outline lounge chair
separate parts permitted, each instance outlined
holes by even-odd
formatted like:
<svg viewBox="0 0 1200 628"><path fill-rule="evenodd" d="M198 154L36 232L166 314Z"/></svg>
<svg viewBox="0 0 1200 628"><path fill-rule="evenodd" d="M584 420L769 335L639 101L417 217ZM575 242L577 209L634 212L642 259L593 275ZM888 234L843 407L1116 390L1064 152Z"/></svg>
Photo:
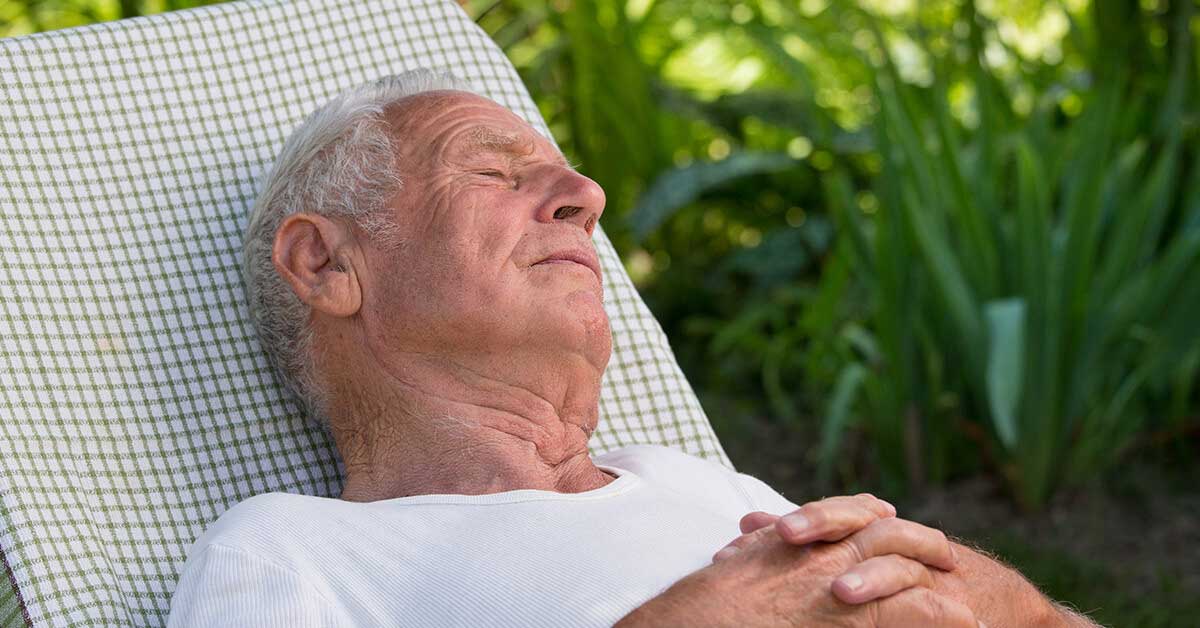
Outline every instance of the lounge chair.
<svg viewBox="0 0 1200 628"><path fill-rule="evenodd" d="M227 508L257 493L276 490L336 497L344 469L326 432L309 424L275 378L247 316L240 270L241 235L259 183L288 134L309 112L341 90L376 77L418 67L449 69L550 135L514 68L497 46L450 0L307 0L238 2L0 41L0 559L0 626L162 626L190 543ZM593 454L633 443L657 443L730 464L658 325L633 287L607 237L597 229L595 239L604 268L607 305L614 334L614 354L603 384L600 426L592 438Z"/></svg>

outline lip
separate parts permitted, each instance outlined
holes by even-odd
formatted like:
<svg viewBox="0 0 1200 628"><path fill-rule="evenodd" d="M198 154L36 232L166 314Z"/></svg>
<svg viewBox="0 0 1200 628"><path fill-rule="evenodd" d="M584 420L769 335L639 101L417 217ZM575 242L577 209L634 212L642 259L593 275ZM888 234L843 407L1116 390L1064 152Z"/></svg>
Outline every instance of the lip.
<svg viewBox="0 0 1200 628"><path fill-rule="evenodd" d="M584 249L565 249L551 253L533 265L537 265L549 262L562 261L577 263L590 269L596 277L598 281L601 280L601 273L599 261L595 253Z"/></svg>

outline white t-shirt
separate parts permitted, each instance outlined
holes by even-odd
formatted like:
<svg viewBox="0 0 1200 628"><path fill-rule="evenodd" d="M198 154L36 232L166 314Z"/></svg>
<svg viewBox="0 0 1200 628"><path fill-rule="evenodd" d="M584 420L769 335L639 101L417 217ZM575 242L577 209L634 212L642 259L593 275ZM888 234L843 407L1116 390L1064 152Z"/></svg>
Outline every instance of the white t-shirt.
<svg viewBox="0 0 1200 628"><path fill-rule="evenodd" d="M798 507L758 479L667 447L638 444L593 457L597 467L619 476L604 487L580 493L520 490L484 495L421 495L363 503L284 493L259 494L230 508L193 544L172 601L169 626L282 626L608 626L690 573L711 564L711 555L739 535L738 519L755 509L782 515Z"/></svg>

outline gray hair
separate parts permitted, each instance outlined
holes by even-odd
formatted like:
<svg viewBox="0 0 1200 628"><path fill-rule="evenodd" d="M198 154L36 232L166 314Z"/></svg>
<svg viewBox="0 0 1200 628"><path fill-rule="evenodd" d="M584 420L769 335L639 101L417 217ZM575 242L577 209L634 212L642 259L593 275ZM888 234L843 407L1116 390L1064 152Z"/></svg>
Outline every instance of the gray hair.
<svg viewBox="0 0 1200 628"><path fill-rule="evenodd" d="M410 96L434 90L455 90L475 93L470 84L449 74L423 69L390 76L347 90L307 117L286 141L255 202L244 239L243 270L251 317L270 361L287 387L297 396L309 418L329 432L327 391L315 372L310 310L277 272L271 259L277 230L287 216L301 212L351 219L384 245L396 246L399 236L388 212L390 199L402 188L392 130L383 115L385 107Z"/></svg>

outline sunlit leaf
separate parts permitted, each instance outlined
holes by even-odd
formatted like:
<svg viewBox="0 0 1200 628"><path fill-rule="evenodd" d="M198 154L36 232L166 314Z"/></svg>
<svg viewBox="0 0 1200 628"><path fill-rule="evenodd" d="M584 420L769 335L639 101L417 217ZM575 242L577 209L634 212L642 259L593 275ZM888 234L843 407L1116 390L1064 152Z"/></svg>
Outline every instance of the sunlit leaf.
<svg viewBox="0 0 1200 628"><path fill-rule="evenodd" d="M1022 392L1025 343L1025 322L1026 304L1021 298L988 302L984 307L988 330L988 356L986 370L988 401L995 430L1003 444L1010 449L1016 446L1018 439L1018 424L1016 415Z"/></svg>
<svg viewBox="0 0 1200 628"><path fill-rule="evenodd" d="M637 239L643 239L681 208L701 197L705 192L734 180L750 175L781 171L794 166L796 162L787 154L742 152L732 154L725 159L714 162L696 162L669 170L658 176L639 200L629 217L629 222Z"/></svg>

